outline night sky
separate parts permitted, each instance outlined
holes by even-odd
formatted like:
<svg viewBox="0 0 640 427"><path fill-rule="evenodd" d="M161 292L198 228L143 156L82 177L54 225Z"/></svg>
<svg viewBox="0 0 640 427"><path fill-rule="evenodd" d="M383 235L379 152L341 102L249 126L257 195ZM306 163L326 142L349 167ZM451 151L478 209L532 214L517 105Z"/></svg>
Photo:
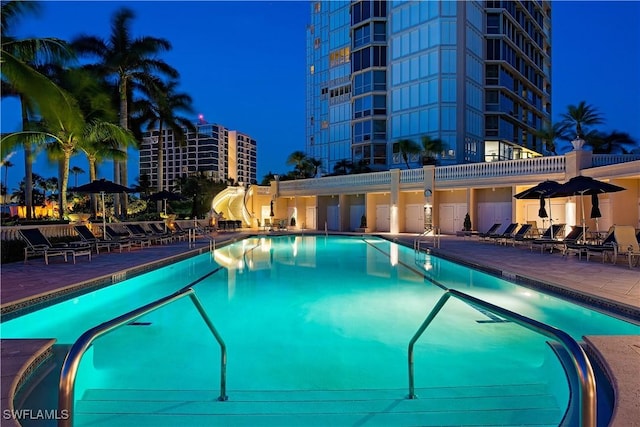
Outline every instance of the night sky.
<svg viewBox="0 0 640 427"><path fill-rule="evenodd" d="M132 23L133 37L147 35L168 39L174 48L161 57L180 72L180 90L193 97L196 114L203 114L206 121L248 134L258 141L258 182L267 172L284 173L292 168L284 163L288 155L297 150L305 150L305 51L309 6L308 1L225 1L178 2L174 1L105 2L89 1L41 2L41 14L23 19L17 29L17 36L59 37L68 41L82 34L108 37L112 12L125 5L137 14ZM615 130L627 132L640 141L640 14L640 2L554 1L552 12L552 99L553 117L556 121L569 104L576 104L582 100L598 108L606 118L606 123L598 128L606 131ZM3 133L18 130L20 125L19 104L14 100L2 100L1 123ZM13 191L24 175L24 161L21 151L9 159L15 166L9 169L9 192ZM56 176L56 169L41 155L34 166L34 172L47 177ZM138 174L137 153L131 152L129 185L134 184ZM99 169L99 175L111 179L113 169L108 161ZM81 154L72 159L72 163L88 171L87 162ZM88 173L79 177L80 184L88 181Z"/></svg>

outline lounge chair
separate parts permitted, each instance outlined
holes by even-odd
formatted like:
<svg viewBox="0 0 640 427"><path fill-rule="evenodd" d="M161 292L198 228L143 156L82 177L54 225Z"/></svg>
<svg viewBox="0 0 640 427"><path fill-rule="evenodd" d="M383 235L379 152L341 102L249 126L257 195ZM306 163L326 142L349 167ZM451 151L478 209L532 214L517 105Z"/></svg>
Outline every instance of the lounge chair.
<svg viewBox="0 0 640 427"><path fill-rule="evenodd" d="M169 224L168 225L168 226L171 231L173 236L179 240L183 240L187 239L189 234L188 230L183 229L177 222L173 222Z"/></svg>
<svg viewBox="0 0 640 427"><path fill-rule="evenodd" d="M517 232L509 239L505 239L505 245L507 242L507 240L511 240L514 247L517 242L523 242L532 239L530 235L533 224L527 223L522 225L521 225Z"/></svg>
<svg viewBox="0 0 640 427"><path fill-rule="evenodd" d="M38 256L43 255L45 260L45 264L49 264L49 257L56 256L63 256L66 263L70 254L73 258L73 262L75 265L77 256L87 255L91 262L91 246L82 242L52 244L38 228L27 228L19 230L20 235L25 241L27 245L24 250L25 257L23 262L27 262L28 257Z"/></svg>
<svg viewBox="0 0 640 427"><path fill-rule="evenodd" d="M541 253L548 247L550 248L550 252L552 252L555 245L560 243L558 237L563 233L566 226L565 224L555 224L546 229L545 231L540 237L532 240L529 240L530 244L530 250L532 251L534 246L539 245L541 248Z"/></svg>
<svg viewBox="0 0 640 427"><path fill-rule="evenodd" d="M118 248L121 254L123 248L128 248L130 252L131 243L127 241L120 241L100 239L94 235L90 229L85 225L77 225L73 226L80 236L83 241L95 248L96 254L100 254L99 253L100 248L106 248L110 252L112 248Z"/></svg>
<svg viewBox="0 0 640 427"><path fill-rule="evenodd" d="M614 232L615 243L617 247L617 253L626 256L630 268L640 263L640 245L637 240L635 230L633 226L623 225L615 225Z"/></svg>
<svg viewBox="0 0 640 427"><path fill-rule="evenodd" d="M142 248L146 245L149 246L151 245L151 239L144 237L136 237L132 236L130 232L120 232L116 231L110 226L105 226L105 232L109 239L119 242L127 242L132 245L136 245Z"/></svg>
<svg viewBox="0 0 640 427"><path fill-rule="evenodd" d="M500 233L494 233L489 235L488 238L492 239L496 243L500 243L504 240L505 241L513 237L514 234L519 223L511 223Z"/></svg>
<svg viewBox="0 0 640 427"><path fill-rule="evenodd" d="M133 238L142 240L147 239L149 242L149 244L156 243L166 243L170 238L161 237L154 234L145 230L141 225L137 224L132 224L128 223L124 225L130 233Z"/></svg>
<svg viewBox="0 0 640 427"><path fill-rule="evenodd" d="M490 238L489 237L489 236L497 232L497 231L501 225L501 223L494 223L486 232L478 234L479 238L484 239Z"/></svg>
<svg viewBox="0 0 640 427"><path fill-rule="evenodd" d="M611 226L608 231L602 242L598 244L591 244L581 245L583 253L586 253L587 259L588 262L593 254L598 254L602 255L602 262L604 263L607 259L610 254L612 263L616 264L617 256L617 246L615 243L615 236L614 234L615 226Z"/></svg>
<svg viewBox="0 0 640 427"><path fill-rule="evenodd" d="M168 231L164 231L158 224L154 223L149 223L148 226L154 236L157 236L168 242L172 242L173 240L177 238L177 237L172 234L172 233Z"/></svg>
<svg viewBox="0 0 640 427"><path fill-rule="evenodd" d="M575 248L579 247L580 245L584 245L584 237L589 227L573 226L571 231L562 240L560 244L562 247L562 253L565 257L569 252L575 252ZM579 252L580 258L581 258L582 253Z"/></svg>

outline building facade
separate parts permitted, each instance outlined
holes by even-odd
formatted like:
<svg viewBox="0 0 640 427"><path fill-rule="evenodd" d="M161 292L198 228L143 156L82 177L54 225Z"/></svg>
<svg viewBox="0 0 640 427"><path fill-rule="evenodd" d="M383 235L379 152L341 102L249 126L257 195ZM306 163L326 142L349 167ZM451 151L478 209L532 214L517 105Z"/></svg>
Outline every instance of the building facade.
<svg viewBox="0 0 640 427"><path fill-rule="evenodd" d="M148 175L152 188L158 188L158 144L160 140L163 145L163 164L164 168L162 189L170 189L174 187L180 178L201 173L213 180L220 181L232 181L236 183L255 183L257 174L257 142L249 136L240 132L228 129L218 124L202 123L195 123L196 132L190 132L185 129L186 138L184 142L179 141L171 129L163 129L163 135L161 139L157 129L146 132L141 143L139 166L141 175Z"/></svg>
<svg viewBox="0 0 640 427"><path fill-rule="evenodd" d="M323 162L323 172L331 173L337 163L344 160L363 164L377 171L401 166L405 163L399 152L397 141L408 138L419 143L424 136L442 140L444 148L435 154L440 165L524 158L539 155L543 145L534 132L550 123L550 6L548 2L528 1L402 1L358 0L354 1L311 1L310 22L307 33L307 112L306 153ZM421 165L422 157L415 154L410 160L414 166Z"/></svg>

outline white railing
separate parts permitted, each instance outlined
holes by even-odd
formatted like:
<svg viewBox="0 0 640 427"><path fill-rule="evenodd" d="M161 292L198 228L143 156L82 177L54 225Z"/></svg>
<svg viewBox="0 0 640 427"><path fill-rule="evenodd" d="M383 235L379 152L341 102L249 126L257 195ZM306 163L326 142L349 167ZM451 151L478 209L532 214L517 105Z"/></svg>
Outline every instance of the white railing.
<svg viewBox="0 0 640 427"><path fill-rule="evenodd" d="M400 174L400 183L420 183L424 182L424 171L423 167L418 169L414 169L402 170Z"/></svg>
<svg viewBox="0 0 640 427"><path fill-rule="evenodd" d="M311 190L361 186L362 187L381 185L389 185L391 181L391 175L390 171L358 174L306 179L283 181L279 182L279 192L281 193Z"/></svg>
<svg viewBox="0 0 640 427"><path fill-rule="evenodd" d="M640 154L592 154L592 166L594 167L603 166L622 163L633 161L640 160Z"/></svg>
<svg viewBox="0 0 640 427"><path fill-rule="evenodd" d="M458 180L509 176L546 174L561 173L565 173L565 156L553 156L551 157L542 157L494 162L475 163L447 166L437 167L435 173L436 181Z"/></svg>

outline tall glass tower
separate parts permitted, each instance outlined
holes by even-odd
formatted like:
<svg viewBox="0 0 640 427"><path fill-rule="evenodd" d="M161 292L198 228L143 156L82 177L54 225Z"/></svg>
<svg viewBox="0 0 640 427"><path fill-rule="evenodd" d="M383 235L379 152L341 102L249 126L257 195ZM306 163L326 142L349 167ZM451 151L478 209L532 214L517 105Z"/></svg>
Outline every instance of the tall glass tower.
<svg viewBox="0 0 640 427"><path fill-rule="evenodd" d="M307 41L307 154L322 161L324 173L331 173L345 161L378 170L405 167L398 148L398 140L411 139L418 143L426 136L443 141L443 149L436 154L439 165L511 159L538 155L542 144L534 135L536 129L550 122L550 6L548 2L529 1L405 1L356 0L352 1L311 1ZM412 167L422 165L422 156L416 154L410 158Z"/></svg>

